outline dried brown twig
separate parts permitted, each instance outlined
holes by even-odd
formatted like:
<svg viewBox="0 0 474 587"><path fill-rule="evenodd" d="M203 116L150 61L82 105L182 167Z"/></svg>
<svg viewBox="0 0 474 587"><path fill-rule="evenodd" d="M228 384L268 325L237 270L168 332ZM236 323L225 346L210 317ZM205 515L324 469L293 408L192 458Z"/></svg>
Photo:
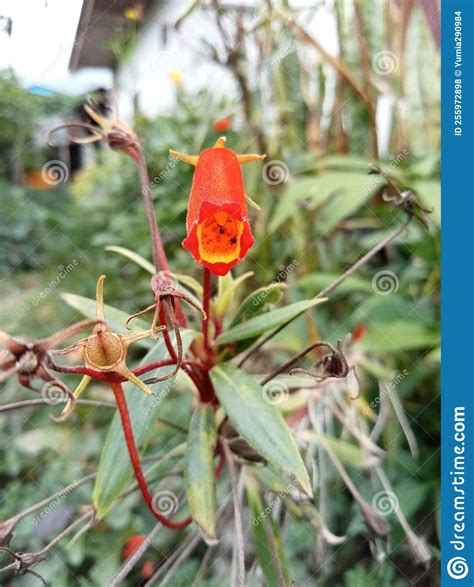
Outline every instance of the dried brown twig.
<svg viewBox="0 0 474 587"><path fill-rule="evenodd" d="M351 266L345 271L333 282L313 298L314 300L326 298L330 294L349 277L365 265L381 250L389 244L405 231L413 218L409 215L402 224ZM277 328L272 331L247 351L237 365L241 368L251 357L255 359L255 353L270 340L285 328L289 324L294 320L298 318L307 311L304 310Z"/></svg>

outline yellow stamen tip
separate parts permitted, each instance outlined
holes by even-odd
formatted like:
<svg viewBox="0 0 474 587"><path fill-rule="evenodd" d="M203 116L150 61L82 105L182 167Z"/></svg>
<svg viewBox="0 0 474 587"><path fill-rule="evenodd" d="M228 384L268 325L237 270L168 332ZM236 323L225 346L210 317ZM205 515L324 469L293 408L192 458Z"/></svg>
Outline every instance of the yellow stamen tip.
<svg viewBox="0 0 474 587"><path fill-rule="evenodd" d="M191 155L187 155L186 153L182 153L171 149L169 151L170 156L178 160L180 160L194 166L196 166L198 162L199 156Z"/></svg>
<svg viewBox="0 0 474 587"><path fill-rule="evenodd" d="M100 320L105 321L104 304L104 295L103 297L104 283L106 277L105 275L101 275L98 280L97 284L96 293L96 309L97 319Z"/></svg>
<svg viewBox="0 0 474 587"><path fill-rule="evenodd" d="M243 164L254 161L261 161L265 159L267 155L253 154L244 154L240 155L237 155L238 163Z"/></svg>
<svg viewBox="0 0 474 587"><path fill-rule="evenodd" d="M223 137L218 138L214 146L214 148L224 148L227 139L225 136L221 136Z"/></svg>

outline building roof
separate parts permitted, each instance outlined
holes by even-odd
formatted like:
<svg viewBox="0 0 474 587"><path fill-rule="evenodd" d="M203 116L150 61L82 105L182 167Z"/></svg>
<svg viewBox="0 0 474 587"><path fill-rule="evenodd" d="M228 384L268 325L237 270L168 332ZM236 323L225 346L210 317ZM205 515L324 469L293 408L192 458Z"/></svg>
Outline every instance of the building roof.
<svg viewBox="0 0 474 587"><path fill-rule="evenodd" d="M110 41L130 26L130 19L126 15L126 10L138 8L144 13L151 3L150 0L84 0L69 65L69 69L73 71L83 67L115 67L117 60L110 46Z"/></svg>

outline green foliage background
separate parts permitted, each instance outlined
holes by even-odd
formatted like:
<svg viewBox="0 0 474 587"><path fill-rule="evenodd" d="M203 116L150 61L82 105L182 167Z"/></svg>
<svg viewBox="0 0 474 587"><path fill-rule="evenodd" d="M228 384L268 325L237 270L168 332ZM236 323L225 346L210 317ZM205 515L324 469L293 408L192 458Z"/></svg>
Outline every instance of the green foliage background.
<svg viewBox="0 0 474 587"><path fill-rule="evenodd" d="M406 120L408 155L397 166L389 159L378 163L417 193L424 204L432 209L428 232L417 222L339 289L307 319L301 317L275 339L270 350L251 366L259 374L281 363L316 335L334 342L361 324L365 329L359 345L363 400L377 411L378 380L390 381L407 371L395 387L417 440L420 455L412 457L395 411L388 415L379 443L386 451L384 467L409 522L429 543L435 562L427 574L412 559L401 529L395 522L387 545L367 540L369 533L359 510L337 477L322 469L330 494L319 504L332 531L349 537L331 558L331 548L317 552L318 531L309 532L304 521L287 515L281 525L287 563L297 585L402 586L421 577L419 585L437 585L439 481L439 257L440 196L439 177L439 95L431 90L438 82L438 56L420 7L413 11L405 49L406 67L400 80L396 74L389 80L394 91L403 83L408 104ZM39 168L52 154L32 142L40 120L54 111L72 111L77 102L64 99L36 99L5 77L0 84L0 191L3 211L0 219L1 329L38 339L81 316L59 298L62 291L93 298L97 276L107 273L106 300L129 314L149 303L148 274L136 264L105 248L111 245L125 247L149 259L149 237L133 163L102 145L93 164L78 173L71 182L46 192L11 183L12 159L20 150L24 169ZM277 113L275 125L265 127L265 98L256 87L252 93L252 119L264 128L269 160L282 162L288 171L287 180L270 186L257 164L244 169L246 190L262 211L250 211L256 244L234 274L255 273L238 292L232 308L254 289L282 281L283 301L268 298L267 310L313 296L400 223L405 215L382 200L380 186L366 173L374 158L369 154L367 110L345 84L339 88L349 129L346 153L337 148L335 125L320 129L325 137L319 147L309 145L308 124L310 113L303 97L301 55L311 50L299 42L298 49L285 58L284 66L272 70L272 104ZM48 407L0 414L2 520L93 470L99 458L111 420L111 411L79 407L72 421L62 426L52 423ZM160 227L173 270L199 278L199 270L181 246L192 168L169 159L169 148L197 154L220 136L212 130L212 121L239 109L242 103L216 101L207 91L192 96L181 88L175 110L150 120L137 113L135 131L143 139ZM132 535L148 533L154 523L135 493L120 502L94 530L79 537L72 546L42 563L38 570L56 585L106 585L121 563L124 542ZM25 519L18 527L13 541L24 551L33 551L62 524L65 515L90 502L91 486L86 484L66 498L41 525ZM194 393L184 384L162 404L160 415L183 427L188 425ZM360 56L351 32L351 19L340 1L342 55L356 79L363 80ZM258 151L258 141L245 118L236 116L226 144L237 152ZM376 3L381 18L367 17L374 4L361 2L372 53L382 49L388 32L381 30L383 3ZM157 421L149 453L163 455L186 439ZM196 572L206 548L202 543L167 584L180 587ZM163 529L149 557L155 565L180 543L182 536ZM371 284L375 274L381 270L396 273L400 285L392 295L379 295ZM36 396L11 379L1 387L2 404ZM275 20L252 34L265 38L294 41L294 35ZM371 502L373 473L348 464L362 494ZM323 98L328 72L319 65L309 72L318 83L318 96ZM198 584L208 587L221 585L225 573L216 567ZM38 298L57 277L58 271L76 260L74 271ZM94 385L90 397L110 399L105 387ZM126 584L140 584L140 565ZM345 439L345 432L334 422L333 437ZM376 557L376 547L387 554L382 565ZM400 152L397 135L393 141L393 158ZM318 568L319 557L328 558L323 570ZM10 585L25 584L23 579L13 579ZM297 403L287 411L296 412L302 405ZM222 537L231 542L231 528ZM248 502L255 508L255 496Z"/></svg>

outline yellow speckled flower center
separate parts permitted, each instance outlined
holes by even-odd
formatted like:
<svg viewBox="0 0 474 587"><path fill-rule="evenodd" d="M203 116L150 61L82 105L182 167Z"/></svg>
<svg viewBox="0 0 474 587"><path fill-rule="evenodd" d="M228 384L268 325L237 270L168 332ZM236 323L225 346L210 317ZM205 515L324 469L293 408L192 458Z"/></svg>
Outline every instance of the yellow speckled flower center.
<svg viewBox="0 0 474 587"><path fill-rule="evenodd" d="M227 212L221 211L214 214L197 226L197 236L199 247L199 253L201 258L210 263L229 263L239 258L240 250L240 239L243 231L244 223L231 217Z"/></svg>

